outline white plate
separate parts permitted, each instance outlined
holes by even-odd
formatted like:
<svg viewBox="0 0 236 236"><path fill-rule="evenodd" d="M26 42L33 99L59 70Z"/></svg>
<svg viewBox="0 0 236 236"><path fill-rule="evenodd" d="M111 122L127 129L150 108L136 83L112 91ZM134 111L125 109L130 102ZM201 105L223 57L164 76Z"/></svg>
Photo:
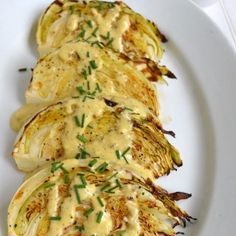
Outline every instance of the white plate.
<svg viewBox="0 0 236 236"><path fill-rule="evenodd" d="M172 140L181 151L185 165L177 171L158 181L170 191L184 191L193 193L193 197L180 205L199 220L194 225L190 225L185 229L186 235L192 236L201 235L206 236L235 235L236 211L236 150L235 136L236 128L236 111L235 107L236 93L236 58L226 40L215 26L197 7L185 0L126 0L136 10L158 23L159 27L168 37L170 42L166 46L165 62L175 73L178 77L178 81L170 81L168 87L162 86L158 88L160 93L164 123L166 128L172 128L177 134L176 140ZM10 153L15 135L9 128L8 123L10 115L23 101L23 93L30 79L30 73L18 73L18 68L25 67L32 68L36 61L36 55L34 37L35 22L42 10L49 4L49 0L27 1L12 0L1 3L0 26L0 98L1 104L0 129L1 133L0 144L0 206L1 218L0 223L1 235L6 235L7 205L23 178L17 171L13 162L10 157Z"/></svg>

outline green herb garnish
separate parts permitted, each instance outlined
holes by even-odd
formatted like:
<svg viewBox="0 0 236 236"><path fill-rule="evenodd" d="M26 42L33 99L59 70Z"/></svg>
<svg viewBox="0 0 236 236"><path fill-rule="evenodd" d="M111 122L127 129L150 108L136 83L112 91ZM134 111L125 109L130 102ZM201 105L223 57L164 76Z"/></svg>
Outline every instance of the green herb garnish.
<svg viewBox="0 0 236 236"><path fill-rule="evenodd" d="M77 139L79 139L83 144L84 142L84 144L88 142L88 140L83 136L85 135L77 135Z"/></svg>
<svg viewBox="0 0 236 236"><path fill-rule="evenodd" d="M80 186L76 185L74 185L74 189L76 196L76 197L78 204L81 204L81 201L79 192Z"/></svg>
<svg viewBox="0 0 236 236"><path fill-rule="evenodd" d="M103 163L96 168L95 170L99 173L103 173L106 169L108 167L108 163L105 162Z"/></svg>
<svg viewBox="0 0 236 236"><path fill-rule="evenodd" d="M64 163L59 162L55 162L51 164L51 172L53 173L58 170L59 170L59 169L63 171L64 174L68 174L68 171L63 167Z"/></svg>
<svg viewBox="0 0 236 236"><path fill-rule="evenodd" d="M91 43L91 46L94 46L95 45L102 49L104 47L102 43L98 41L95 41Z"/></svg>
<svg viewBox="0 0 236 236"><path fill-rule="evenodd" d="M92 60L89 62L92 69L97 69L98 67L95 61L96 60Z"/></svg>
<svg viewBox="0 0 236 236"><path fill-rule="evenodd" d="M93 160L89 162L88 166L91 167L92 167L97 163L97 159L93 159Z"/></svg>
<svg viewBox="0 0 236 236"><path fill-rule="evenodd" d="M82 30L79 34L78 37L80 38L84 38L86 32L83 28Z"/></svg>
<svg viewBox="0 0 236 236"><path fill-rule="evenodd" d="M113 178L117 176L118 174L118 172L116 172L116 173L110 176L107 180L108 181Z"/></svg>
<svg viewBox="0 0 236 236"><path fill-rule="evenodd" d="M108 183L102 187L101 190L101 191L105 191L106 189L110 187L110 183Z"/></svg>
<svg viewBox="0 0 236 236"><path fill-rule="evenodd" d="M70 179L68 174L64 174L64 182L65 184L69 184L70 180Z"/></svg>
<svg viewBox="0 0 236 236"><path fill-rule="evenodd" d="M53 221L57 221L61 220L61 217L59 216L53 216L49 217L49 220Z"/></svg>
<svg viewBox="0 0 236 236"><path fill-rule="evenodd" d="M94 210L92 207L90 208L84 212L84 216L88 217Z"/></svg>
<svg viewBox="0 0 236 236"><path fill-rule="evenodd" d="M81 188L85 188L87 184L86 181L84 174L80 173L77 175L79 176L81 181L81 185L77 185L80 186Z"/></svg>
<svg viewBox="0 0 236 236"><path fill-rule="evenodd" d="M96 83L96 89L95 90L101 93L102 91L98 83Z"/></svg>
<svg viewBox="0 0 236 236"><path fill-rule="evenodd" d="M27 71L27 68L22 68L18 69L19 72L23 72Z"/></svg>
<svg viewBox="0 0 236 236"><path fill-rule="evenodd" d="M102 212L104 211L100 211L97 216L96 222L99 223L101 223L102 218L104 213Z"/></svg>
<svg viewBox="0 0 236 236"><path fill-rule="evenodd" d="M79 86L76 88L80 95L82 95L86 92L82 86Z"/></svg>
<svg viewBox="0 0 236 236"><path fill-rule="evenodd" d="M93 28L93 22L90 20L88 20L87 23L90 28Z"/></svg>
<svg viewBox="0 0 236 236"><path fill-rule="evenodd" d="M78 116L75 116L74 119L77 126L83 128L84 127L85 119L85 114L83 114L81 118L81 121Z"/></svg>
<svg viewBox="0 0 236 236"><path fill-rule="evenodd" d="M101 207L104 207L104 204L99 196L98 195L97 200Z"/></svg>
<svg viewBox="0 0 236 236"><path fill-rule="evenodd" d="M87 80L88 79L88 75L86 70L84 68L81 73L84 79Z"/></svg>
<svg viewBox="0 0 236 236"><path fill-rule="evenodd" d="M46 183L44 186L45 189L50 188L56 185L54 184L56 183Z"/></svg>
<svg viewBox="0 0 236 236"><path fill-rule="evenodd" d="M75 158L76 159L86 159L87 156L91 156L90 155L86 150L81 148L80 151L81 152L77 154Z"/></svg>
<svg viewBox="0 0 236 236"><path fill-rule="evenodd" d="M74 12L74 10L75 6L70 6L69 9L71 16Z"/></svg>
<svg viewBox="0 0 236 236"><path fill-rule="evenodd" d="M121 157L120 152L119 150L116 150L115 153L118 160L120 160Z"/></svg>
<svg viewBox="0 0 236 236"><path fill-rule="evenodd" d="M81 232L85 230L84 225L80 225L82 226L79 225L74 227L76 228L75 229L79 230Z"/></svg>
<svg viewBox="0 0 236 236"><path fill-rule="evenodd" d="M96 36L98 29L98 27L96 27L92 33L92 36L96 37L97 35Z"/></svg>
<svg viewBox="0 0 236 236"><path fill-rule="evenodd" d="M85 95L82 101L85 102L87 98L89 99L93 99L94 101L95 98L91 96L86 95L86 97Z"/></svg>

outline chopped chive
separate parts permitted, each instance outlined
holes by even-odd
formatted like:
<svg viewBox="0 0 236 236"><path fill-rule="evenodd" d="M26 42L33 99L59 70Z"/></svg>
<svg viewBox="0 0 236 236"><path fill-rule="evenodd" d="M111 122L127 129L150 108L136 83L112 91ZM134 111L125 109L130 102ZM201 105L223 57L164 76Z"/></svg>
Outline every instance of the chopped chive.
<svg viewBox="0 0 236 236"><path fill-rule="evenodd" d="M97 69L98 67L95 61L96 60L92 60L89 62L92 69Z"/></svg>
<svg viewBox="0 0 236 236"><path fill-rule="evenodd" d="M102 187L101 190L101 191L105 191L109 186L110 188L110 183L108 183Z"/></svg>
<svg viewBox="0 0 236 236"><path fill-rule="evenodd" d="M96 90L101 93L102 91L98 83L96 83Z"/></svg>
<svg viewBox="0 0 236 236"><path fill-rule="evenodd" d="M122 156L124 156L129 152L130 148L129 146L122 154Z"/></svg>
<svg viewBox="0 0 236 236"><path fill-rule="evenodd" d="M74 119L77 126L83 128L84 126L85 118L85 114L83 114L81 119L81 123L80 120L77 115L76 117L75 115Z"/></svg>
<svg viewBox="0 0 236 236"><path fill-rule="evenodd" d="M122 156L127 164L129 164L129 163L126 157L124 156Z"/></svg>
<svg viewBox="0 0 236 236"><path fill-rule="evenodd" d="M86 187L87 184L86 181L84 174L79 173L78 175L79 175L81 182L84 187Z"/></svg>
<svg viewBox="0 0 236 236"><path fill-rule="evenodd" d="M99 173L103 173L106 169L108 165L109 164L105 162L103 163L96 168L95 170Z"/></svg>
<svg viewBox="0 0 236 236"><path fill-rule="evenodd" d="M96 222L98 223L102 223L101 222L103 215L103 211L100 211L97 216Z"/></svg>
<svg viewBox="0 0 236 236"><path fill-rule="evenodd" d="M96 27L92 33L92 36L96 37L97 31L98 31L98 27Z"/></svg>
<svg viewBox="0 0 236 236"><path fill-rule="evenodd" d="M69 9L71 16L74 12L74 7L76 6L70 6Z"/></svg>
<svg viewBox="0 0 236 236"><path fill-rule="evenodd" d="M102 49L103 47L102 43L98 42L100 41L94 41L96 42L92 42L91 45L92 46L96 45L97 46Z"/></svg>
<svg viewBox="0 0 236 236"><path fill-rule="evenodd" d="M90 56L89 50L86 54L87 57L91 57Z"/></svg>
<svg viewBox="0 0 236 236"><path fill-rule="evenodd" d="M120 152L119 150L116 150L115 153L118 160L120 160L121 157Z"/></svg>
<svg viewBox="0 0 236 236"><path fill-rule="evenodd" d="M23 72L27 71L27 68L19 68L18 70L19 72Z"/></svg>
<svg viewBox="0 0 236 236"><path fill-rule="evenodd" d="M95 160L94 158L93 160L89 162L88 166L91 167L93 167L97 162L96 158Z"/></svg>
<svg viewBox="0 0 236 236"><path fill-rule="evenodd" d="M106 36L102 35L101 36L103 39L108 40L110 39L110 32L108 31Z"/></svg>
<svg viewBox="0 0 236 236"><path fill-rule="evenodd" d="M87 71L84 69L83 69L81 74L82 74L84 79L87 80L88 76Z"/></svg>
<svg viewBox="0 0 236 236"><path fill-rule="evenodd" d="M110 176L107 180L107 181L117 176L118 174L118 172L116 172L116 173Z"/></svg>
<svg viewBox="0 0 236 236"><path fill-rule="evenodd" d="M94 91L91 93L92 92L88 92L88 95L95 96L96 94L96 90Z"/></svg>
<svg viewBox="0 0 236 236"><path fill-rule="evenodd" d="M86 126L91 129L92 129L94 128L90 125Z"/></svg>
<svg viewBox="0 0 236 236"><path fill-rule="evenodd" d="M74 185L74 189L76 196L76 197L78 204L81 204L81 199L80 198L79 189L80 187L78 185Z"/></svg>
<svg viewBox="0 0 236 236"><path fill-rule="evenodd" d="M96 99L94 97L86 95L85 97L84 95L83 102L85 102L87 98L90 99Z"/></svg>
<svg viewBox="0 0 236 236"><path fill-rule="evenodd" d="M116 189L120 187L117 185L113 187L112 187L104 192L109 193L114 193L116 192L112 191Z"/></svg>
<svg viewBox="0 0 236 236"><path fill-rule="evenodd" d="M83 28L82 30L79 34L78 37L80 38L84 38L86 32Z"/></svg>
<svg viewBox="0 0 236 236"><path fill-rule="evenodd" d="M84 212L84 216L88 217L94 210L92 207L90 208Z"/></svg>
<svg viewBox="0 0 236 236"><path fill-rule="evenodd" d="M70 175L66 174L64 176L64 182L65 184L69 184L70 180L69 176Z"/></svg>
<svg viewBox="0 0 236 236"><path fill-rule="evenodd" d="M124 107L124 109L129 111L133 111L133 109L126 107Z"/></svg>
<svg viewBox="0 0 236 236"><path fill-rule="evenodd" d="M75 229L79 230L80 232L85 230L84 225L79 226L81 225L77 226L75 226Z"/></svg>
<svg viewBox="0 0 236 236"><path fill-rule="evenodd" d="M116 178L116 183L119 188L122 188L120 181L117 179Z"/></svg>
<svg viewBox="0 0 236 236"><path fill-rule="evenodd" d="M74 118L75 122L78 127L81 127L80 121L78 117L76 115Z"/></svg>
<svg viewBox="0 0 236 236"><path fill-rule="evenodd" d="M86 156L90 156L90 154L86 151L84 149L80 149L80 153L76 154L75 159L86 159Z"/></svg>
<svg viewBox="0 0 236 236"><path fill-rule="evenodd" d="M90 90L90 83L91 82L87 81L87 89Z"/></svg>
<svg viewBox="0 0 236 236"><path fill-rule="evenodd" d="M59 216L53 216L49 217L49 220L53 221L57 221L61 220L61 217Z"/></svg>
<svg viewBox="0 0 236 236"><path fill-rule="evenodd" d="M106 46L111 46L111 45L114 40L112 37L107 43Z"/></svg>
<svg viewBox="0 0 236 236"><path fill-rule="evenodd" d="M55 162L51 164L51 172L53 173L58 170L61 169L62 170L64 174L69 172L63 167L64 163L56 162Z"/></svg>
<svg viewBox="0 0 236 236"><path fill-rule="evenodd" d="M82 117L82 125L81 123L83 129L84 126L85 120L85 114L83 114Z"/></svg>
<svg viewBox="0 0 236 236"><path fill-rule="evenodd" d="M79 86L76 88L79 93L79 94L83 95L85 92L84 88L81 86Z"/></svg>
<svg viewBox="0 0 236 236"><path fill-rule="evenodd" d="M45 189L50 188L56 185L54 184L56 183L48 183L44 185L44 187Z"/></svg>
<svg viewBox="0 0 236 236"><path fill-rule="evenodd" d="M104 207L104 204L99 196L98 195L97 200L101 207Z"/></svg>
<svg viewBox="0 0 236 236"><path fill-rule="evenodd" d="M79 139L83 144L84 142L84 144L88 142L88 140L83 136L85 135L77 135L77 139Z"/></svg>
<svg viewBox="0 0 236 236"><path fill-rule="evenodd" d="M93 22L90 20L88 20L87 23L90 28L93 28Z"/></svg>
<svg viewBox="0 0 236 236"><path fill-rule="evenodd" d="M92 71L91 66L88 66L88 74L91 75L92 73Z"/></svg>

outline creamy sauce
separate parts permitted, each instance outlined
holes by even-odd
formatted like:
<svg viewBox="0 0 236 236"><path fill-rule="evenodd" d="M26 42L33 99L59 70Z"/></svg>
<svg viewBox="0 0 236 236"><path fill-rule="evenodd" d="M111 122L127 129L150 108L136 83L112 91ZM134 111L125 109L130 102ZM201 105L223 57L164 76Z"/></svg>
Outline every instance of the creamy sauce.
<svg viewBox="0 0 236 236"><path fill-rule="evenodd" d="M65 120L65 127L64 131L62 135L62 141L65 152L65 157L68 158L75 157L75 156L78 152L78 146L82 146L82 142L81 144L77 138L76 138L78 134L83 134L84 130L89 123L93 120L93 116L98 116L102 115L103 111L104 111L105 105L103 101L98 101L94 102L93 100L87 100L85 103L81 102L79 103L79 107L77 107L76 112L72 111L72 108L74 104L78 104L78 100L70 100L66 105L67 112L73 116L68 116ZM77 116L77 117L81 118L84 113L85 115L85 119L84 128L81 128L77 126L75 122L73 117Z"/></svg>
<svg viewBox="0 0 236 236"><path fill-rule="evenodd" d="M129 236L130 235L135 236L139 236L141 229L139 222L139 207L137 203L133 201L128 201L127 205L129 212L128 221L128 225L125 232L125 235Z"/></svg>
<svg viewBox="0 0 236 236"><path fill-rule="evenodd" d="M112 229L112 221L111 217L109 213L105 211L105 204L104 207L100 206L97 200L97 199L96 195L95 197L91 198L92 205L94 209L94 212L88 216L87 220L85 221L84 226L85 230L82 233L82 235L87 236L95 235L100 236L108 236ZM96 222L97 218L97 214L101 211L103 212L103 215L100 223L98 223ZM104 199L103 202L105 203Z"/></svg>
<svg viewBox="0 0 236 236"><path fill-rule="evenodd" d="M99 13L96 9L92 9L95 19L99 27L99 31L101 35L106 35L109 31L112 39L113 37L112 47L116 50L120 52L123 52L123 45L122 38L125 32L129 29L130 25L130 20L128 15L124 15L119 18L120 15L120 7L116 5L115 7L109 10L105 16ZM119 19L117 20L118 17Z"/></svg>

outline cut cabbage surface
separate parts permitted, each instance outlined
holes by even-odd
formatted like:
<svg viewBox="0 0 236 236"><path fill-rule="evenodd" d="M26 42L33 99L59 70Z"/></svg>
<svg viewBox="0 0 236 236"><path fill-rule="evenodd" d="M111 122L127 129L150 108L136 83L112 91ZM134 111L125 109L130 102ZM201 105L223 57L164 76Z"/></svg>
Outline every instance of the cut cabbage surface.
<svg viewBox="0 0 236 236"><path fill-rule="evenodd" d="M37 103L50 102L69 97L81 94L87 94L91 96L118 95L128 96L137 99L147 106L154 114L158 114L158 103L155 88L147 79L157 76L162 80L160 73L155 74L159 69L150 61L145 60L139 61L133 61L123 55L115 53L108 49L102 49L92 46L84 41L79 43L69 43L56 50L50 54L40 59L33 71L32 79L25 95L27 103Z"/></svg>
<svg viewBox="0 0 236 236"><path fill-rule="evenodd" d="M9 236L88 236L92 235L107 236L107 235L114 236L122 235L127 236L143 235L152 236L156 235L161 236L172 236L176 235L174 228L177 225L185 225L186 220L189 221L192 219L188 214L179 208L174 200L187 199L190 195L182 193L173 194L169 194L164 190L157 186L134 175L125 169L121 170L117 170L112 166L99 162L92 164L86 160L69 159L62 162L55 162L40 171L25 181L16 193L11 202L8 211L8 228Z"/></svg>
<svg viewBox="0 0 236 236"><path fill-rule="evenodd" d="M142 16L134 11L121 1L117 2L91 1L78 1L71 0L67 1L55 1L49 6L40 19L38 24L37 35L38 50L40 55L44 55L67 42L72 41L86 41L94 45L104 45L116 51L121 52L132 58L149 58L155 61L162 57L163 51L161 47L161 41L165 42L166 38L160 32L154 23L147 20Z"/></svg>
<svg viewBox="0 0 236 236"><path fill-rule="evenodd" d="M127 168L147 178L152 178L161 176L167 174L177 166L181 166L182 164L178 151L169 143L164 134L165 133L158 120L143 104L134 99L123 97L117 97L106 99L98 99L84 95L80 97L59 102L50 105L33 116L25 125L20 132L14 147L13 156L19 169L27 172L35 169L49 162L61 160L67 158L74 158L83 159L97 157L113 165Z"/></svg>

